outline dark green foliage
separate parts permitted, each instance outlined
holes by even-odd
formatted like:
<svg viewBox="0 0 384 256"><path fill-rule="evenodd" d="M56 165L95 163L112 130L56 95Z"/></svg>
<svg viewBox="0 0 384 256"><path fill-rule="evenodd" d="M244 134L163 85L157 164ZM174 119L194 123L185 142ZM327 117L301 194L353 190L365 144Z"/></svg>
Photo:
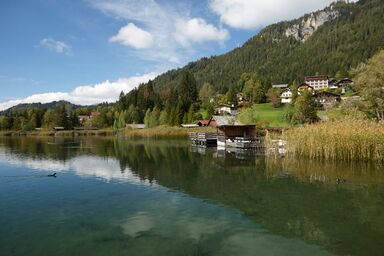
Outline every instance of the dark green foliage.
<svg viewBox="0 0 384 256"><path fill-rule="evenodd" d="M305 90L297 97L294 104L294 108L287 107L285 114L286 120L292 124L296 124L301 123L301 124L308 123L313 123L318 121L319 119L317 115L317 107L311 92L307 90Z"/></svg>
<svg viewBox="0 0 384 256"><path fill-rule="evenodd" d="M267 97L269 102L271 103L274 108L280 107L281 105L281 100L280 96L281 94L281 90L277 88L270 88L267 93Z"/></svg>
<svg viewBox="0 0 384 256"><path fill-rule="evenodd" d="M160 91L167 87L175 88L185 72L188 71L195 75L198 87L206 82L212 84L216 91L225 94L232 85L236 84L241 92L245 82L237 83L244 72L259 74L261 85L269 85L273 83L287 83L294 80L302 82L304 75L323 74L335 75L338 71L340 76L348 75L347 71L369 58L380 49L384 47L384 25L384 16L384 0L368 0L349 4L341 2L334 5L333 9L339 11L339 16L335 19L324 24L303 44L292 37L285 37L285 30L292 25L300 23L301 19L274 24L267 27L240 47L226 54L209 58L203 58L180 69L169 71L153 80L153 84L156 90Z"/></svg>

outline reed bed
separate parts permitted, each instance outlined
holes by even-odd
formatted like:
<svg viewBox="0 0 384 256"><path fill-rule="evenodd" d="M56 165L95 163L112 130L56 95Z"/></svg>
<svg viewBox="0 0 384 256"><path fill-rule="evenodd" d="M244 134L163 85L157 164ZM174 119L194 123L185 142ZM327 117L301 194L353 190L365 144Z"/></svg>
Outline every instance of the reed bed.
<svg viewBox="0 0 384 256"><path fill-rule="evenodd" d="M376 122L369 120L344 119L330 122L323 122L315 124L307 125L285 131L283 137L288 141L287 148L289 153L298 156L305 156L314 159L337 160L342 160L351 161L355 160L374 161L384 162L384 122Z"/></svg>
<svg viewBox="0 0 384 256"><path fill-rule="evenodd" d="M188 138L189 136L189 132L216 132L216 129L207 127L203 127L188 129L179 127L159 126L158 127L142 129L137 129L125 128L124 131L124 135L122 135L126 138Z"/></svg>

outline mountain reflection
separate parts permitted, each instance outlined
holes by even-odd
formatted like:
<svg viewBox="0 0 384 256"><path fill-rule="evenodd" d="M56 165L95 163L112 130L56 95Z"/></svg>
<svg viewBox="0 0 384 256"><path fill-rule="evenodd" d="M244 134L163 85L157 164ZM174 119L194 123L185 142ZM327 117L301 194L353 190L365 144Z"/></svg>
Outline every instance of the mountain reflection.
<svg viewBox="0 0 384 256"><path fill-rule="evenodd" d="M49 138L42 139L26 138L20 139L0 138L0 161L46 171L71 171L80 176L95 176L107 181L123 181L141 184L155 184L215 203L233 207L247 216L254 222L276 235L299 238L305 242L323 246L331 252L344 255L371 255L380 254L384 249L384 245L377 242L378 238L384 237L384 205L384 175L380 167L369 163L355 163L325 162L300 159L275 159L248 152L231 152L212 149L190 148L188 141L144 140L127 141L115 139L84 139L72 140ZM140 232L156 227L152 217L138 212L136 216L130 216L121 224L124 232L133 237ZM215 223L207 224L200 220L195 220L202 225L207 226L207 232L212 228L217 228ZM233 236L233 240L243 240L247 238ZM194 233L191 226L190 236L200 236ZM126 226L135 227L127 231Z"/></svg>

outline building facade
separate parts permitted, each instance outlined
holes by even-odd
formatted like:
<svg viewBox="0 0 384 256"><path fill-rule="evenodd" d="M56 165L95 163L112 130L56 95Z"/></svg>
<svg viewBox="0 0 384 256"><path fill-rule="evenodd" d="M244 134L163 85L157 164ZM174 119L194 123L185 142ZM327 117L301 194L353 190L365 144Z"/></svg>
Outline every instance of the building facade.
<svg viewBox="0 0 384 256"><path fill-rule="evenodd" d="M285 104L287 103L291 103L292 99L292 91L288 88L286 89L285 89L282 93L280 97L281 99L281 103Z"/></svg>
<svg viewBox="0 0 384 256"><path fill-rule="evenodd" d="M321 76L309 76L305 77L305 83L312 87L315 90L321 90L329 87L329 76L324 76L325 75Z"/></svg>

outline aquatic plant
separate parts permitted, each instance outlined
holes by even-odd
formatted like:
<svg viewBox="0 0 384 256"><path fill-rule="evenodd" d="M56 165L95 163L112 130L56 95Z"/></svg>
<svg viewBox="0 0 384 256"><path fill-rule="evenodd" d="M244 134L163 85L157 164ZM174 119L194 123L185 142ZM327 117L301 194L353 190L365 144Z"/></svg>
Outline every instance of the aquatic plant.
<svg viewBox="0 0 384 256"><path fill-rule="evenodd" d="M371 120L347 119L306 125L285 131L283 137L288 141L287 148L289 153L298 156L304 156L315 159L338 160L354 160L377 161L384 162L384 122L376 122Z"/></svg>

